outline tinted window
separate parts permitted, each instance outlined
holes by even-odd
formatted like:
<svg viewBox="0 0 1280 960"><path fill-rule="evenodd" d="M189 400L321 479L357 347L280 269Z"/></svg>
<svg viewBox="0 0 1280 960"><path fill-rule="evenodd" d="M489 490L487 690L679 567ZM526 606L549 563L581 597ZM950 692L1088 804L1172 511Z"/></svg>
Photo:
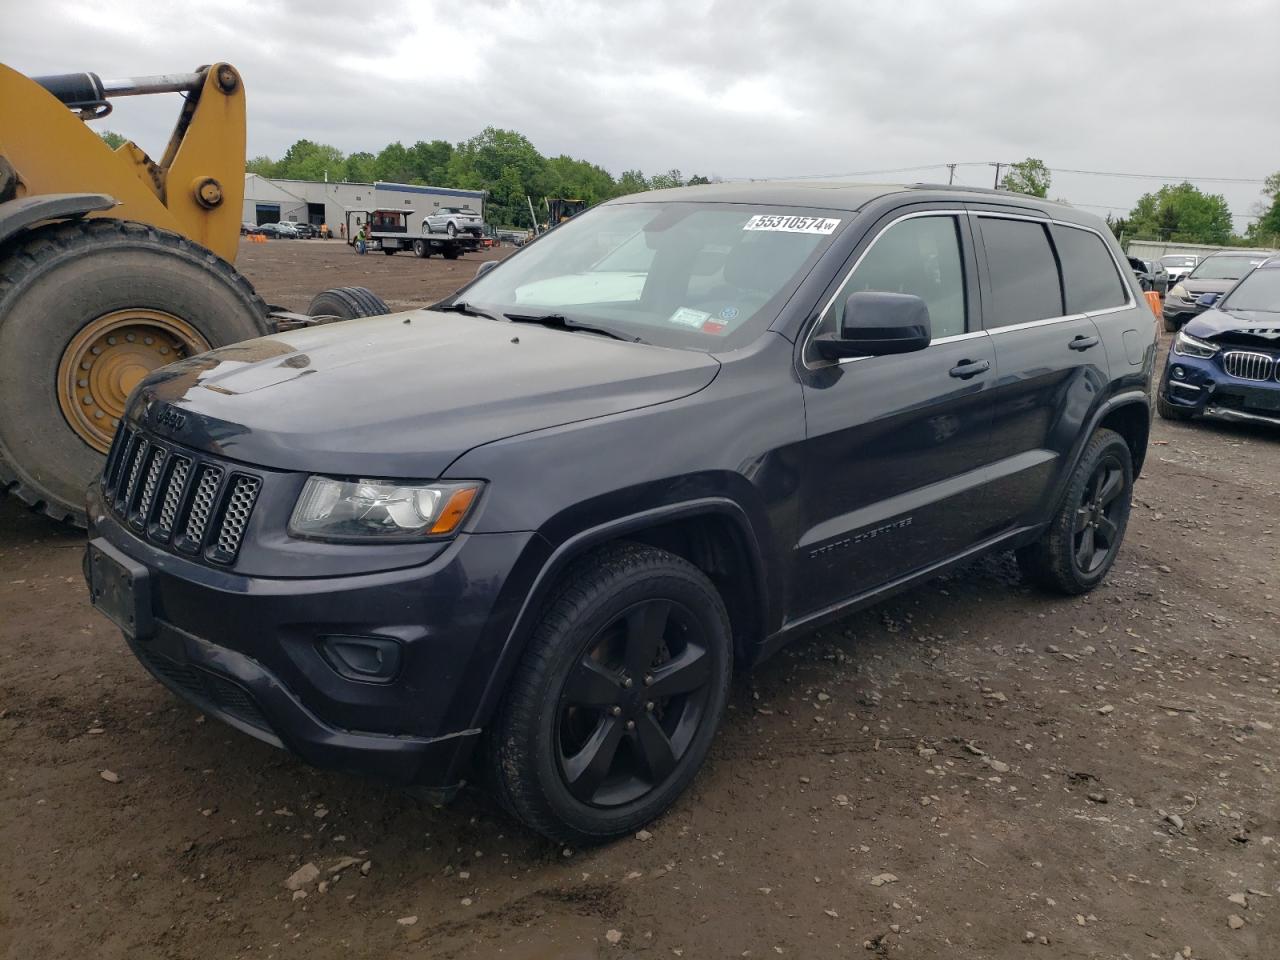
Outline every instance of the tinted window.
<svg viewBox="0 0 1280 960"><path fill-rule="evenodd" d="M963 333L966 328L965 286L956 218L949 216L911 218L892 225L881 233L865 254L838 297L836 306L823 321L824 330L834 330L844 299L854 292L865 291L897 292L919 296L928 306L933 339L938 339Z"/></svg>
<svg viewBox="0 0 1280 960"><path fill-rule="evenodd" d="M1103 239L1092 232L1055 225L1052 229L1061 265L1066 297L1066 311L1071 314L1100 310L1123 305L1127 302L1127 296L1109 251ZM1136 263L1145 269L1143 261L1137 259Z"/></svg>
<svg viewBox="0 0 1280 960"><path fill-rule="evenodd" d="M1217 307L1222 310L1242 310L1273 313L1280 313L1280 268L1270 267L1255 270L1246 276Z"/></svg>
<svg viewBox="0 0 1280 960"><path fill-rule="evenodd" d="M1187 279L1214 280L1236 280L1267 259L1265 255L1252 256L1244 255L1237 256L1227 255L1210 256L1203 261L1192 271Z"/></svg>
<svg viewBox="0 0 1280 960"><path fill-rule="evenodd" d="M991 303L985 310L988 328L1024 323L1063 315L1058 268L1043 224L1029 221L987 218L980 218L981 232L986 253L991 284Z"/></svg>

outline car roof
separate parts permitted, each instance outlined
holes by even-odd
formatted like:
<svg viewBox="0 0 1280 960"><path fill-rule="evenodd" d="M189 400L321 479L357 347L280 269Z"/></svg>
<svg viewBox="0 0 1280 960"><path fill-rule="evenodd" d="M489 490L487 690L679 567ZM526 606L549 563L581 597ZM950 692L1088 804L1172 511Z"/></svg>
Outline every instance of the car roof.
<svg viewBox="0 0 1280 960"><path fill-rule="evenodd" d="M1060 219L1094 224L1099 218L1065 204L1006 190L924 183L904 184L881 184L832 180L762 180L721 183L657 190L623 196L609 203L692 201L791 206L856 211L883 197L900 194L914 202L963 202L1021 207Z"/></svg>
<svg viewBox="0 0 1280 960"><path fill-rule="evenodd" d="M1265 250L1259 250L1255 252L1243 250L1237 250L1233 251L1217 251L1207 255L1202 259L1207 259L1227 257L1233 257L1256 258L1258 257L1269 258L1276 256L1273 251Z"/></svg>

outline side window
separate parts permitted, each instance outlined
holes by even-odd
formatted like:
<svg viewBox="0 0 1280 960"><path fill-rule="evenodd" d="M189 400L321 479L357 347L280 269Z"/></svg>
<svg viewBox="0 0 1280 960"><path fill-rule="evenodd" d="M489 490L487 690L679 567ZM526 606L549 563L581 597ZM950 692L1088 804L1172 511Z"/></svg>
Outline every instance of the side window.
<svg viewBox="0 0 1280 960"><path fill-rule="evenodd" d="M1044 224L1032 221L983 217L979 219L991 285L991 301L984 309L988 329L1035 321L1064 315L1058 267Z"/></svg>
<svg viewBox="0 0 1280 960"><path fill-rule="evenodd" d="M940 215L910 218L890 226L877 237L845 284L821 326L823 330L835 331L844 299L853 292L868 291L895 292L919 296L928 305L933 340L960 334L966 331L965 282L957 223L954 216Z"/></svg>
<svg viewBox="0 0 1280 960"><path fill-rule="evenodd" d="M1054 224L1052 231L1063 274L1067 312L1073 314L1101 310L1124 305L1128 298L1120 277L1104 240L1093 232Z"/></svg>

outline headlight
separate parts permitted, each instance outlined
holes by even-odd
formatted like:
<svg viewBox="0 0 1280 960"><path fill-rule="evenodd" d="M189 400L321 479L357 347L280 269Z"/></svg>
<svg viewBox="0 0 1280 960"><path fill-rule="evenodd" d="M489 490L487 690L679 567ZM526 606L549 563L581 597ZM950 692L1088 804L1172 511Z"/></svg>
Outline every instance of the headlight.
<svg viewBox="0 0 1280 960"><path fill-rule="evenodd" d="M1169 291L1170 295L1185 300L1189 299L1187 292L1184 286L1180 282L1175 284L1173 288Z"/></svg>
<svg viewBox="0 0 1280 960"><path fill-rule="evenodd" d="M448 537L457 531L479 494L482 484L474 481L429 483L404 483L382 480L340 480L312 475L308 480L296 504L289 523L289 533L294 536L337 541L407 541Z"/></svg>
<svg viewBox="0 0 1280 960"><path fill-rule="evenodd" d="M1173 346L1174 352L1180 355L1201 358L1209 358L1218 352L1219 346L1190 335L1183 331L1179 331Z"/></svg>

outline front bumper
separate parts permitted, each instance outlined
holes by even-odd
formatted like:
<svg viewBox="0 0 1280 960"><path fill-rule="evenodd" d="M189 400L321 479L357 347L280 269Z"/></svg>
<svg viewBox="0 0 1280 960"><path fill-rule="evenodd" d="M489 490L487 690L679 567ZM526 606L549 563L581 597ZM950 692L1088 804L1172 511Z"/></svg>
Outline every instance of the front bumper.
<svg viewBox="0 0 1280 960"><path fill-rule="evenodd" d="M479 737L477 707L494 674L496 654L518 607L503 588L532 534L463 535L429 563L409 568L345 577L282 579L241 576L164 552L134 536L103 509L96 484L89 497L90 541L84 568L92 590L101 593L90 574L94 561L129 574L129 616L116 618L136 656L156 678L180 697L257 739L289 750L311 764L426 786L447 796L466 778L471 753ZM328 645L333 637L376 638L395 645L399 667L393 675L372 682L340 673ZM94 600L111 616L101 595Z"/></svg>
<svg viewBox="0 0 1280 960"><path fill-rule="evenodd" d="M1182 301L1170 295L1166 295L1163 302L1163 318L1168 321L1183 325L1206 309L1191 301Z"/></svg>
<svg viewBox="0 0 1280 960"><path fill-rule="evenodd" d="M1280 381L1246 381L1228 375L1213 359L1181 356L1170 350L1159 388L1166 402L1193 415L1209 415L1242 422L1259 422L1280 425Z"/></svg>

